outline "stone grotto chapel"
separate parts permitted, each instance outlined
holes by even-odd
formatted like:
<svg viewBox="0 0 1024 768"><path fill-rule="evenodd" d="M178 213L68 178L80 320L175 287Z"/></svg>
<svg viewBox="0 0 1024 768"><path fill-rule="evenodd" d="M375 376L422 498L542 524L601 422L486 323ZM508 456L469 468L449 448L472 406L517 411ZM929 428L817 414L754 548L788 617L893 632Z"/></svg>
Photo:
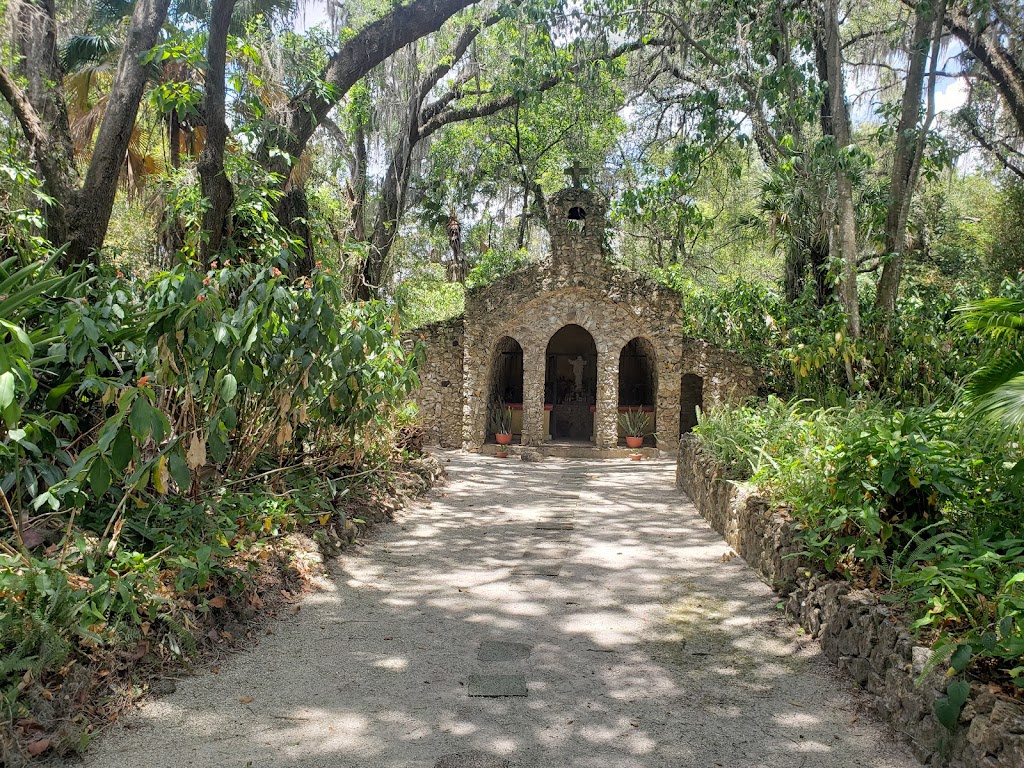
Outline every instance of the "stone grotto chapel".
<svg viewBox="0 0 1024 768"><path fill-rule="evenodd" d="M426 359L420 369L420 387L414 396L429 445L493 453L494 437L489 428L491 405L499 399L512 409L513 446L528 446L550 456L607 457L626 455L618 420L621 412L643 409L651 421L644 444L646 454L675 451L681 433L690 431L696 422L696 408L737 403L757 393L760 376L735 355L682 335L682 295L639 274L609 263L605 233L607 203L600 194L582 187L576 167L572 183L548 201L549 259L527 266L487 286L467 290L463 316L414 330L408 337L424 339Z"/></svg>

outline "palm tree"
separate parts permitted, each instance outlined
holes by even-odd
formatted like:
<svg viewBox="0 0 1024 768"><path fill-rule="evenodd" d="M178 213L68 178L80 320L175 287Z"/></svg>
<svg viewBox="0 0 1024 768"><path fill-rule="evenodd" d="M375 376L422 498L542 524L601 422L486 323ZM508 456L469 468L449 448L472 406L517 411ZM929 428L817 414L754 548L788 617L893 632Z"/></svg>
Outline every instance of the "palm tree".
<svg viewBox="0 0 1024 768"><path fill-rule="evenodd" d="M993 359L981 367L971 376L964 390L964 399L979 412L990 415L1010 427L1017 428L1024 426L1024 350L1021 343L1024 338L1024 299L997 297L974 302L961 309L964 328L1000 345Z"/></svg>
<svg viewBox="0 0 1024 768"><path fill-rule="evenodd" d="M85 32L71 36L62 46L62 65L67 75L65 86L69 95L69 117L77 156L88 158L94 135L106 111L108 97L103 88L117 66L123 41L119 37L125 21L132 11L133 3L128 0L92 0ZM178 168L182 154L195 158L202 149L205 138L204 116L199 111L204 74L201 52L197 50L180 56L154 60L149 67L149 89L157 89L157 121L161 122L171 167ZM152 116L143 111L139 115L126 153L123 179L129 193L138 193L146 176L161 173L164 165L156 151L160 131L154 131ZM210 12L210 0L175 0L164 26L163 40L186 39L197 24L205 24ZM296 10L295 0L244 0L236 5L232 31L242 35L246 20L261 16L266 24L275 18L285 18Z"/></svg>

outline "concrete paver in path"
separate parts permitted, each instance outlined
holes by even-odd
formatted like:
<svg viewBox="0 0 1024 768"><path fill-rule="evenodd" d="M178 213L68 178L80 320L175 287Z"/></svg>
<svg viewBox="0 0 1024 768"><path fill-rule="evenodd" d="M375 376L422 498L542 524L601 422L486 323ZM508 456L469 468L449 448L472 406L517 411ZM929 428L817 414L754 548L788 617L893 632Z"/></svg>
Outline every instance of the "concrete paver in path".
<svg viewBox="0 0 1024 768"><path fill-rule="evenodd" d="M507 766L511 768L910 768L919 765L888 731L868 715L853 688L780 614L777 598L739 558L722 561L728 548L673 486L674 468L669 461L557 461L531 463L446 452L451 481L334 564L333 588L307 597L299 614L276 624L258 646L225 660L218 675L202 674L179 683L176 694L154 701L96 741L84 761L88 768L244 768L410 768ZM487 681L521 681L527 696L471 697L471 688Z"/></svg>

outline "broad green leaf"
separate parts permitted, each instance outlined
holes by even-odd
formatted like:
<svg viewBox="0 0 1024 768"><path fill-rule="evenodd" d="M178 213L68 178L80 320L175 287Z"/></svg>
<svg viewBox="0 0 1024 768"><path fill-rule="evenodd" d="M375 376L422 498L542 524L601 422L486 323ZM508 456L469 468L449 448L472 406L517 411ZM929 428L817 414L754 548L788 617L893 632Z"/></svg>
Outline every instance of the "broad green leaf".
<svg viewBox="0 0 1024 768"><path fill-rule="evenodd" d="M191 473L187 464L179 449L170 453L168 459L168 466L171 477L173 478L181 493L188 493L191 489L192 478Z"/></svg>
<svg viewBox="0 0 1024 768"><path fill-rule="evenodd" d="M970 662L973 654L973 649L971 645L960 645L950 658L950 667L958 673L962 672L966 669Z"/></svg>
<svg viewBox="0 0 1024 768"><path fill-rule="evenodd" d="M115 469L123 472L133 458L134 452L134 444L130 430L126 427L122 426L118 432L113 442L111 453L111 461Z"/></svg>
<svg viewBox="0 0 1024 768"><path fill-rule="evenodd" d="M225 402L231 402L237 394L238 385L235 376L229 373L224 376L221 387L221 394Z"/></svg>
<svg viewBox="0 0 1024 768"><path fill-rule="evenodd" d="M153 423L154 409L145 397L139 397L134 404L129 418L129 422L133 433L138 440L143 440L153 433Z"/></svg>
<svg viewBox="0 0 1024 768"><path fill-rule="evenodd" d="M0 375L0 410L4 409L14 402L15 392L15 379L14 374L10 371L6 371Z"/></svg>
<svg viewBox="0 0 1024 768"><path fill-rule="evenodd" d="M89 475L89 480L90 486L94 494L98 497L102 496L110 486L111 482L111 476L110 469L106 461L103 457L98 457L93 463Z"/></svg>

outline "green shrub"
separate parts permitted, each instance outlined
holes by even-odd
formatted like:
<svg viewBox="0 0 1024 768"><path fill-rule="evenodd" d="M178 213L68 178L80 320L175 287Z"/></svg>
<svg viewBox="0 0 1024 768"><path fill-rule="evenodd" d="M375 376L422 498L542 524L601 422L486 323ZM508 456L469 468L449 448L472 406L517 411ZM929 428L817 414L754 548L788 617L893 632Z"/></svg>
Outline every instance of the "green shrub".
<svg viewBox="0 0 1024 768"><path fill-rule="evenodd" d="M728 289L716 291L694 290L684 300L684 317L688 334L735 351L763 372L767 389L780 395L809 398L818 403L843 405L849 397L873 396L910 405L928 404L939 398L951 399L966 376L974 370L980 350L976 338L950 328L956 307L983 294L979 287L969 286L952 291L910 282L901 294L887 341L869 337L853 339L846 335L846 319L837 303L817 307L810 293L789 304L775 290L759 284L740 282ZM862 319L864 328L870 328L876 319L868 311ZM851 383L847 371L848 364L855 375Z"/></svg>
<svg viewBox="0 0 1024 768"><path fill-rule="evenodd" d="M784 402L771 397L765 406L714 410L702 415L695 431L703 447L726 468L727 478L748 480L767 496L784 505L802 532L806 555L825 569L863 584L891 590L912 615L917 629L954 646L972 645L974 656L991 657L1007 674L1023 680L1019 660L1024 648L1021 632L1024 603L1024 547L1020 511L1024 506L1024 489L1019 481L1021 447L990 425L959 411L942 411L935 407L894 409L876 401L852 403L848 408L815 408L809 401Z"/></svg>

